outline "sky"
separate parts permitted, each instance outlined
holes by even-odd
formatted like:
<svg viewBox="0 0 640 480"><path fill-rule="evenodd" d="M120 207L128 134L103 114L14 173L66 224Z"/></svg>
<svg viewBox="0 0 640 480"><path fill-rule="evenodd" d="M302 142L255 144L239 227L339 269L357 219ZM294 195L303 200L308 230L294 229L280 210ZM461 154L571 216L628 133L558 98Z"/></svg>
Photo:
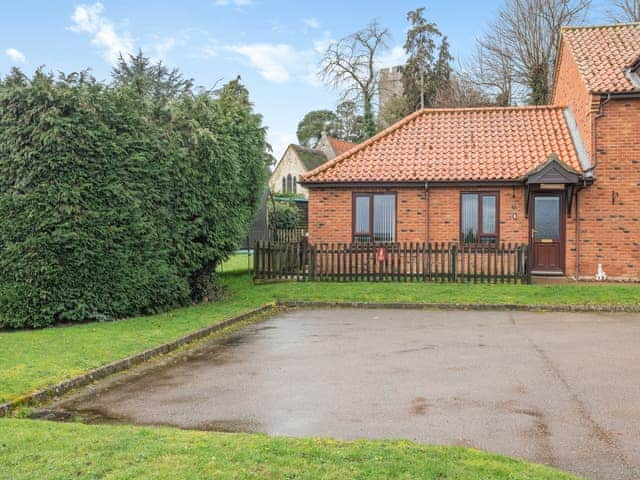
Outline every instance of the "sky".
<svg viewBox="0 0 640 480"><path fill-rule="evenodd" d="M319 57L328 42L347 36L375 19L392 32L388 50L381 55L380 66L390 66L403 62L402 46L407 27L405 12L425 5L427 18L437 23L441 31L449 37L456 64L465 61L473 50L476 38L481 35L502 4L503 0L362 1L213 0L147 1L104 0L83 2L60 0L0 0L0 76L5 76L14 65L29 74L42 65L49 71L73 72L89 68L98 79L108 80L112 66L119 53L135 52L140 49L149 56L179 70L199 85L208 87L240 77L248 88L256 111L262 114L276 158L280 158L288 144L296 142L296 126L306 112L318 109L334 109L339 100L339 92L324 86L317 76ZM606 23L607 0L594 0L590 22Z"/></svg>

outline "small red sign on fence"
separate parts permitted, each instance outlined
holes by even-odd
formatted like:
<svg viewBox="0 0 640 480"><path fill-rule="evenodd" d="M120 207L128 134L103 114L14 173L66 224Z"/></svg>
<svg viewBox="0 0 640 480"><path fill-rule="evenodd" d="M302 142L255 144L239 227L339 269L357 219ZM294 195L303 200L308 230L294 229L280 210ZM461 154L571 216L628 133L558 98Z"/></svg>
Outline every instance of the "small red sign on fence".
<svg viewBox="0 0 640 480"><path fill-rule="evenodd" d="M376 260L381 263L386 261L387 259L387 251L386 247L377 247L376 252Z"/></svg>

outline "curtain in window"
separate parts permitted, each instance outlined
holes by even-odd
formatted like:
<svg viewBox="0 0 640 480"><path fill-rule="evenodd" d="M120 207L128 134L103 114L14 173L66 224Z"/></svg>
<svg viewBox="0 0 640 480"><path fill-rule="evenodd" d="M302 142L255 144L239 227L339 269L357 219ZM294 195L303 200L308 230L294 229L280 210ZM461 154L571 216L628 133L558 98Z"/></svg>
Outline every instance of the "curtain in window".
<svg viewBox="0 0 640 480"><path fill-rule="evenodd" d="M366 196L358 196L355 200L355 233L358 237L355 240L370 241L369 235L370 231L370 197Z"/></svg>
<svg viewBox="0 0 640 480"><path fill-rule="evenodd" d="M496 234L496 206L497 200L495 196L490 196L486 195L482 197L483 204L482 205L482 216L483 214L482 223L482 230L483 234Z"/></svg>
<svg viewBox="0 0 640 480"><path fill-rule="evenodd" d="M374 195L374 241L379 242L395 242L395 209L395 195Z"/></svg>
<svg viewBox="0 0 640 480"><path fill-rule="evenodd" d="M287 174L287 189L286 193L290 193L293 191L292 182L292 177L290 173L288 176Z"/></svg>
<svg viewBox="0 0 640 480"><path fill-rule="evenodd" d="M462 197L461 227L462 231L462 243L477 243L478 239L478 194L463 194Z"/></svg>

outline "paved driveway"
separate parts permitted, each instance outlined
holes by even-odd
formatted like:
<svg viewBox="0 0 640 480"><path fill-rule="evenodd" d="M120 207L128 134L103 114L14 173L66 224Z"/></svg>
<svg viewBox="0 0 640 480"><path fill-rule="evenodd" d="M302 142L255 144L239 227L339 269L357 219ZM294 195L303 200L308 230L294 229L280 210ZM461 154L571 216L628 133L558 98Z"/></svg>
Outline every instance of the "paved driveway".
<svg viewBox="0 0 640 480"><path fill-rule="evenodd" d="M354 438L404 438L426 443L469 446L551 465L591 478L622 479L640 478L640 316L627 315L375 310L319 310L290 312L251 327L221 341L211 343L179 361L133 373L82 392L53 407L79 413L88 421L170 425L209 430L262 432L279 435Z"/></svg>

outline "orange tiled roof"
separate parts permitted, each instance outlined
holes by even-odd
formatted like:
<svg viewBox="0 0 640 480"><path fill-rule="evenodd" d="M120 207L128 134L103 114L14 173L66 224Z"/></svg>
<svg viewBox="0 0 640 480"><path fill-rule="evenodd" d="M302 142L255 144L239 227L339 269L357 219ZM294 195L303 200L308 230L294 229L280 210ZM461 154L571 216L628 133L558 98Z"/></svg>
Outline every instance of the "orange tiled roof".
<svg viewBox="0 0 640 480"><path fill-rule="evenodd" d="M357 144L335 138L328 136L327 137L336 155L339 156L356 146Z"/></svg>
<svg viewBox="0 0 640 480"><path fill-rule="evenodd" d="M365 182L479 181L488 180L518 180L548 160L549 156L555 153L563 163L577 172L581 171L579 158L564 116L564 108L555 106L534 107L514 107L462 109L427 109L416 112L342 155L326 163L303 176L303 182L315 183Z"/></svg>
<svg viewBox="0 0 640 480"><path fill-rule="evenodd" d="M562 31L563 38L575 59L584 81L589 91L595 93L625 93L640 90L631 80L627 71L640 58L640 23L590 27L565 27Z"/></svg>

